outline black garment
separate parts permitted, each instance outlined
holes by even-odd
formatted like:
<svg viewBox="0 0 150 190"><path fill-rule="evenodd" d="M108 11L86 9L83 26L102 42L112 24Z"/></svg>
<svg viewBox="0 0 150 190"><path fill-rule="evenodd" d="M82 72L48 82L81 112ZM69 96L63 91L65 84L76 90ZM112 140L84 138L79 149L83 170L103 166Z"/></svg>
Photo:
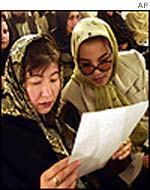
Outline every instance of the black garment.
<svg viewBox="0 0 150 190"><path fill-rule="evenodd" d="M1 76L4 76L5 65L6 63L9 51L9 47L5 49L6 50L1 51L0 58L0 68Z"/></svg>
<svg viewBox="0 0 150 190"><path fill-rule="evenodd" d="M135 180L132 185L132 188L136 190L139 190L150 189L150 183L149 179L150 175L149 173L149 169L146 169L144 168L139 175Z"/></svg>
<svg viewBox="0 0 150 190"><path fill-rule="evenodd" d="M39 189L40 185L40 176L43 172L54 164L58 161L58 159L55 154L38 125L36 121L26 119L20 116L16 117L5 115L2 118L1 126L2 132L2 154L1 159L2 159L1 182L1 186L3 189L7 188L14 189L12 188L23 189ZM95 187L99 187L99 182L97 178L92 173L89 175L81 178L83 182L87 188L95 189Z"/></svg>
<svg viewBox="0 0 150 190"><path fill-rule="evenodd" d="M70 12L68 11L62 12L60 11L55 13L55 17L56 27L50 31L50 33L54 38L60 50L61 54L61 60L63 64L64 68L64 85L66 84L70 77L74 68L74 63L72 58L70 45L71 33L67 33L66 29L67 23L67 19Z"/></svg>
<svg viewBox="0 0 150 190"><path fill-rule="evenodd" d="M126 42L128 43L128 48L126 49L133 49L131 48L138 50L138 46L136 42L133 37L132 33L123 19L117 12L114 12L112 16L109 15L105 12L107 11L99 11L97 16L102 19L109 24L116 38L118 45L120 45Z"/></svg>
<svg viewBox="0 0 150 190"><path fill-rule="evenodd" d="M58 47L59 47L61 52L66 53L66 52L68 53L72 52L70 50L70 34L67 34L66 29L67 24L67 20L69 13L69 11L62 12L60 11L55 13L55 28L50 31L50 32L55 39L57 43Z"/></svg>
<svg viewBox="0 0 150 190"><path fill-rule="evenodd" d="M45 18L46 17L48 24L48 29L49 33L52 29L54 29L56 25L56 14L51 12L52 11L48 11L47 13L47 10L44 14Z"/></svg>
<svg viewBox="0 0 150 190"><path fill-rule="evenodd" d="M22 117L16 117L5 115L1 118L2 140L2 167L1 176L2 188L13 188L11 187L18 188L39 188L40 176L42 173L56 162L58 161L56 156L50 145L46 139L42 131L39 127L36 121L26 119Z"/></svg>

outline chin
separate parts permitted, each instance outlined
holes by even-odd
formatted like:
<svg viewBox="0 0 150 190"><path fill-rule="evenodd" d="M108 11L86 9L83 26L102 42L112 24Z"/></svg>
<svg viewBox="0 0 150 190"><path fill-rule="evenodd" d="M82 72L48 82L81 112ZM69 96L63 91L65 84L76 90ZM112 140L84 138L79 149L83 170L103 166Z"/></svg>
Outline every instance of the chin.
<svg viewBox="0 0 150 190"><path fill-rule="evenodd" d="M51 108L47 109L41 109L37 111L39 114L43 115L49 113L51 110Z"/></svg>
<svg viewBox="0 0 150 190"><path fill-rule="evenodd" d="M99 83L93 83L94 86L98 87L102 87L106 85L108 83L106 82L103 82Z"/></svg>

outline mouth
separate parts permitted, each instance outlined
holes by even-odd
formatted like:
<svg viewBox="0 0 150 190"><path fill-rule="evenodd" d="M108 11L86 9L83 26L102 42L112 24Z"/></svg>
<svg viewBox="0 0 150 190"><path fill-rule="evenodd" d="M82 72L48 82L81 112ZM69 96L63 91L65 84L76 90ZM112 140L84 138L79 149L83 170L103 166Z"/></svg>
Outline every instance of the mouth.
<svg viewBox="0 0 150 190"><path fill-rule="evenodd" d="M94 83L96 83L100 84L104 82L105 78L106 77L98 77L100 78L95 78L93 79Z"/></svg>
<svg viewBox="0 0 150 190"><path fill-rule="evenodd" d="M48 101L50 102L45 102L39 103L39 106L42 107L46 108L51 107L52 103L52 101Z"/></svg>
<svg viewBox="0 0 150 190"><path fill-rule="evenodd" d="M7 40L2 40L1 43L7 43Z"/></svg>

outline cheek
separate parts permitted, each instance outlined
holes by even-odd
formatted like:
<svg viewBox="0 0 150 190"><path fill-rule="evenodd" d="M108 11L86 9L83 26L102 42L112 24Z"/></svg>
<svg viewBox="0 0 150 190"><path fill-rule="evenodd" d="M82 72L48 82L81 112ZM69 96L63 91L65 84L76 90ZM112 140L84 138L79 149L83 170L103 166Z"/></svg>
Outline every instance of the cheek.
<svg viewBox="0 0 150 190"><path fill-rule="evenodd" d="M60 90L61 84L59 80L58 83L55 85L54 90L55 97L57 98L58 95Z"/></svg>
<svg viewBox="0 0 150 190"><path fill-rule="evenodd" d="M27 89L27 94L32 105L35 105L37 100L39 96L39 95L38 91L32 88L27 88L26 91Z"/></svg>
<svg viewBox="0 0 150 190"><path fill-rule="evenodd" d="M69 20L67 23L66 29L68 32L72 32L72 26Z"/></svg>

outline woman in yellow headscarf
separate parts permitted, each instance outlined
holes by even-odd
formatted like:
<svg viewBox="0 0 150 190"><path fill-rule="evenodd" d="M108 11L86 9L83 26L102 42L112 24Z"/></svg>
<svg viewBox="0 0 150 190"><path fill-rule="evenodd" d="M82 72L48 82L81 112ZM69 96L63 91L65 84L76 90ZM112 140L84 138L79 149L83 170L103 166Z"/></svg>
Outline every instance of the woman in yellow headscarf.
<svg viewBox="0 0 150 190"><path fill-rule="evenodd" d="M140 101L144 101L148 99L148 79L145 67L144 59L141 54L134 50L122 52L118 53L116 40L112 31L107 23L100 19L96 18L87 18L81 20L75 27L72 34L71 44L72 54L75 64L75 68L72 77L63 90L62 97L62 106L60 107L59 114L63 117L64 121L76 129L77 129L80 119L82 113L85 112L95 111L108 109L130 105ZM148 120L146 116L144 116L128 139L128 143L124 146L122 145L118 151L113 155L112 159L120 161L120 170L118 173L124 170L121 167L126 159L129 158L132 153L141 152L144 143L148 136ZM119 175L128 185L135 179L139 172L135 172L136 174L128 179L123 175ZM113 180L107 181L105 185L108 187L113 187L114 177ZM138 167L142 167L143 158L141 158ZM133 171L138 171L134 167L132 167ZM106 175L109 173L107 166ZM116 182L114 187L118 187Z"/></svg>

